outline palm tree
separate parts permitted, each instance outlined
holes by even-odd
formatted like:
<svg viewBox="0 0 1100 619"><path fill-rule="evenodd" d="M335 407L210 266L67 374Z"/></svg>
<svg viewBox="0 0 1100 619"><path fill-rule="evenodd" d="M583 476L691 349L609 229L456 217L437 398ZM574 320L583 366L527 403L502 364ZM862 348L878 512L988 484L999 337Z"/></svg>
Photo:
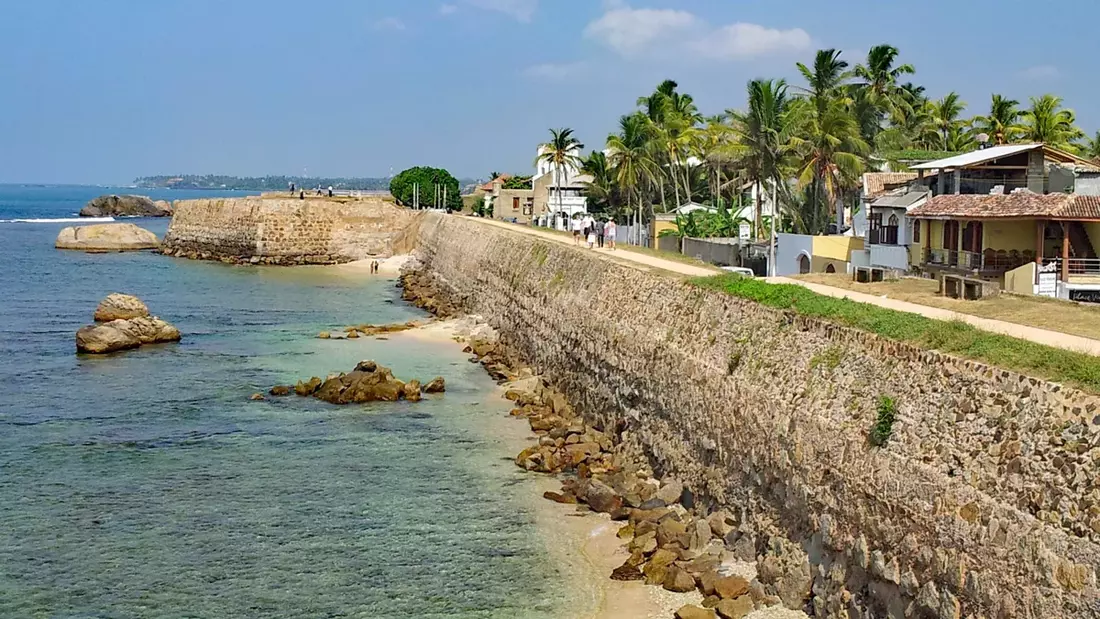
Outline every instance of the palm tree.
<svg viewBox="0 0 1100 619"><path fill-rule="evenodd" d="M862 101L859 107L863 117L859 123L865 141L871 143L881 128L882 120L896 103L898 81L901 76L915 73L914 66L907 64L894 66L900 53L898 48L888 44L883 44L870 48L865 63L856 65L853 74L863 82L859 86Z"/></svg>
<svg viewBox="0 0 1100 619"><path fill-rule="evenodd" d="M731 119L734 133L739 139L725 149L737 160L745 175L756 187L757 196L754 215L754 224L759 238L763 236L763 219L762 212L764 183L768 182L777 187L781 182L783 161L791 149L792 108L785 80L778 81L758 79L748 82L748 107L746 111L726 111Z"/></svg>
<svg viewBox="0 0 1100 619"><path fill-rule="evenodd" d="M579 169L581 160L577 153L584 147L574 136L572 128L563 128L559 129L551 129L551 140L539 146L539 155L536 160L536 167L539 162L548 163L554 174L555 184L558 200L558 213L563 213L562 198L562 178L566 176L570 169Z"/></svg>
<svg viewBox="0 0 1100 619"><path fill-rule="evenodd" d="M591 181L582 182L587 200L595 206L595 210L602 208L609 211L613 209L616 196L616 187L612 169L607 157L602 151L593 151L581 162L581 172L591 177Z"/></svg>
<svg viewBox="0 0 1100 619"><path fill-rule="evenodd" d="M932 116L935 127L941 138L939 149L944 151L957 152L948 147L953 134L957 134L968 123L960 118L967 105L956 92L952 91L936 102L932 103Z"/></svg>
<svg viewBox="0 0 1100 619"><path fill-rule="evenodd" d="M994 144L1001 145L1013 142L1024 131L1019 122L1021 112L1018 108L1019 101L1008 99L998 94L992 94L990 113L985 116L977 116L973 119L974 129L980 133L985 133Z"/></svg>
<svg viewBox="0 0 1100 619"><path fill-rule="evenodd" d="M609 159L612 166L613 176L620 189L627 197L628 206L633 201L635 206L636 221L640 221L644 189L653 183L655 177L658 173L649 146L651 138L651 125L648 118L640 112L620 117L620 133L610 135L607 140L607 146L611 153Z"/></svg>
<svg viewBox="0 0 1100 619"><path fill-rule="evenodd" d="M1046 94L1040 97L1031 97L1031 107L1020 115L1024 120L1021 138L1027 141L1041 143L1064 150L1076 151L1075 142L1086 136L1076 125L1075 115L1073 111L1062 107L1062 98L1051 94Z"/></svg>
<svg viewBox="0 0 1100 619"><path fill-rule="evenodd" d="M1084 157L1093 160L1100 161L1100 131L1097 131L1095 135L1091 138L1084 138L1084 139L1081 149Z"/></svg>

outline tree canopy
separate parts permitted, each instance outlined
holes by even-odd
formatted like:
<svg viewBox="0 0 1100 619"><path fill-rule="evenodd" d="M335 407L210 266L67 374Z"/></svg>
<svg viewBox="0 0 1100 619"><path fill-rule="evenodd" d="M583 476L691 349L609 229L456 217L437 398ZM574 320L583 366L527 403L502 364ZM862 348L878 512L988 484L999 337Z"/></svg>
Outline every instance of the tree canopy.
<svg viewBox="0 0 1100 619"><path fill-rule="evenodd" d="M463 205L458 181L447 170L429 167L413 167L401 172L391 180L389 189L398 204L409 207L414 206L417 184L419 184L419 207L424 208L433 208L437 203L443 208L444 192L446 196L445 207L454 210L461 210Z"/></svg>

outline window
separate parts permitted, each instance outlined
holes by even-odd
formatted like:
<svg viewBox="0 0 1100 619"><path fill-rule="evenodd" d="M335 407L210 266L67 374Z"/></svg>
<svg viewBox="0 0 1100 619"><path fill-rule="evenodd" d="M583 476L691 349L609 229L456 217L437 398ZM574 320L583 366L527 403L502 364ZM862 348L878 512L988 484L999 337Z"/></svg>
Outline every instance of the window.
<svg viewBox="0 0 1100 619"><path fill-rule="evenodd" d="M513 201L512 206L513 210L519 210L520 206L520 198L518 197L513 197Z"/></svg>
<svg viewBox="0 0 1100 619"><path fill-rule="evenodd" d="M921 242L921 227L922 223L921 220L912 220L913 231L912 240L915 245Z"/></svg>

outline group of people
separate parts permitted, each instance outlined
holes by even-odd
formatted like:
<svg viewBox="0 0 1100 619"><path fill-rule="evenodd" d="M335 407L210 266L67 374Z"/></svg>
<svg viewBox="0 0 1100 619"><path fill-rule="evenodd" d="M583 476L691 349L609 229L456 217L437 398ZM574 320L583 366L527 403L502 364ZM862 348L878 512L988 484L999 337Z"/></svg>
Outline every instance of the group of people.
<svg viewBox="0 0 1100 619"><path fill-rule="evenodd" d="M616 225L612 217L600 222L589 214L578 215L571 218L571 227L575 245L585 243L590 250L596 247L603 248L606 241L608 249L614 250L616 238Z"/></svg>
<svg viewBox="0 0 1100 619"><path fill-rule="evenodd" d="M289 193L293 196L296 190L296 186L294 182L289 182ZM319 184L316 188L316 195L321 196L326 195ZM329 186L327 190L327 197L334 197L334 190L332 186ZM305 198L305 193L304 189L298 189L298 195L299 199L304 200Z"/></svg>

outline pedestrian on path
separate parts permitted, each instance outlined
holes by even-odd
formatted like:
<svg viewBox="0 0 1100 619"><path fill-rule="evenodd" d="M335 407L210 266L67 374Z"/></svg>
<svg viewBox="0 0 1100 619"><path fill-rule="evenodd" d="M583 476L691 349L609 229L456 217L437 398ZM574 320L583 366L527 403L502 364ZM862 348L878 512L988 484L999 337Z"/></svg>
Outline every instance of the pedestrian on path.
<svg viewBox="0 0 1100 619"><path fill-rule="evenodd" d="M605 222L597 220L595 226L597 234L597 241L598 247L602 249L604 247L605 235Z"/></svg>
<svg viewBox="0 0 1100 619"><path fill-rule="evenodd" d="M579 245L581 241L581 234L583 226L583 220L578 216L574 216L571 221L572 232L573 236L574 244Z"/></svg>
<svg viewBox="0 0 1100 619"><path fill-rule="evenodd" d="M616 225L613 218L610 217L604 226L604 236L608 245L609 250L616 250Z"/></svg>

